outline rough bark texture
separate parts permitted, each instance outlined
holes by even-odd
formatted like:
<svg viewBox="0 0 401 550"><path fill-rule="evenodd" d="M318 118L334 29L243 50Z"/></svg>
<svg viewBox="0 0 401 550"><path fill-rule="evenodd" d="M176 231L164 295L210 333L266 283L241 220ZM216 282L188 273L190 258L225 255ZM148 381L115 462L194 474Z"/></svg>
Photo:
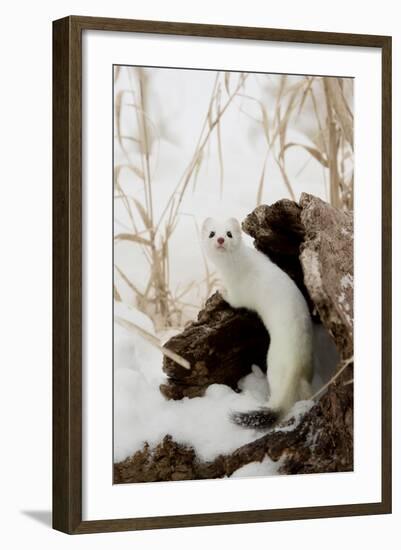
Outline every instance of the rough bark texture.
<svg viewBox="0 0 401 550"><path fill-rule="evenodd" d="M300 201L301 213L301 221L305 231L300 257L306 287L323 323L332 336L342 361L338 368L353 357L353 215L349 212L343 212L308 194L303 194ZM353 382L353 366L351 362L330 386L327 392L305 417L300 428L301 436L296 445L287 450L285 460L281 468L281 473L296 473L348 471L353 469Z"/></svg>
<svg viewBox="0 0 401 550"><path fill-rule="evenodd" d="M230 455L220 455L212 461L204 462L198 460L193 448L176 443L169 435L165 436L162 442L153 449L147 445L132 456L114 466L114 483L125 483L159 481L167 481L195 479L209 479L229 476L242 466L255 461L262 461L267 453L275 460L279 459L291 444L295 445L298 436L296 431L288 432L277 432L269 434L239 448Z"/></svg>
<svg viewBox="0 0 401 550"><path fill-rule="evenodd" d="M338 350L343 359L347 359L353 355L353 215L349 212L343 212L310 195L303 194L300 201L301 209L301 220L305 230L304 242L302 243L300 259L304 275L305 285L323 323L332 335Z"/></svg>
<svg viewBox="0 0 401 550"><path fill-rule="evenodd" d="M191 370L185 369L167 357L164 358L163 370L169 376L168 383L160 387L161 392L169 399L180 399L184 397L194 397L203 395L208 386L215 383L224 383L236 390L238 380L249 373L252 365L257 364L266 370L266 357L269 341L269 336L263 324L257 315L245 310L234 310L223 300L219 293L215 293L206 303L204 308L200 311L197 321L191 324L180 334L170 339L166 345L170 350L174 351L189 361L191 365Z"/></svg>
<svg viewBox="0 0 401 550"><path fill-rule="evenodd" d="M250 462L263 460L267 453L273 460L281 459L280 472L285 474L348 471L353 469L353 391L351 362L344 368L345 361L353 359L353 214L341 212L315 197L303 193L299 204L284 199L271 206L260 206L243 221L243 229L255 239L255 246L265 253L294 279L333 338L342 360L338 367L339 376L294 429L271 432L225 456L221 455L211 462L200 462L192 448L176 443L168 435L154 450L146 446L131 457L115 466L114 474L116 483L127 482L210 478L228 476L240 467ZM208 300L197 320L165 345L190 361L192 368L189 372L165 357L163 367L170 381L160 389L166 397L175 399L202 395L208 385L218 382L236 388L237 380L248 373L252 364L264 364L268 343L267 333L257 316L243 310L232 310L217 293Z"/></svg>

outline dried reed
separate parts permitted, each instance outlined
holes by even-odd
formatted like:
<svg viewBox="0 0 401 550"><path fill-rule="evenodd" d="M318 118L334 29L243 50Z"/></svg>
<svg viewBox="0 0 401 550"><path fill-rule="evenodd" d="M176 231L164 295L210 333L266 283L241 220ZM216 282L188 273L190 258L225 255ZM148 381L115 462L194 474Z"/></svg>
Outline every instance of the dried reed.
<svg viewBox="0 0 401 550"><path fill-rule="evenodd" d="M300 77L294 82L286 76L279 77L272 97L267 94L256 98L246 92L246 83L250 75L216 72L210 93L210 97L197 142L185 169L168 199L160 216L155 218L153 178L155 152L160 146L158 127L152 117L150 100L151 73L139 68L127 68L130 87L115 93L115 139L125 160L114 168L114 198L121 201L127 213L130 225L114 236L115 244L126 240L141 248L149 269L149 276L143 292L115 265L116 274L133 292L138 307L153 319L156 329L180 325L184 322L183 309L188 307L196 310L217 284L203 257L205 275L200 281L192 281L172 291L170 280L170 242L179 220L183 200L189 188L196 189L198 176L211 145L211 137L215 134L219 169L219 188L221 194L224 186L224 146L221 129L222 120L227 111L236 101L251 102L257 106L261 117L250 116L261 129L267 143L259 180L255 182L256 204L262 203L266 181L266 167L270 155L278 166L287 195L295 201L296 197L287 169L286 154L290 148L301 147L322 166L323 176L328 173L329 201L338 208L350 209L353 205L353 116L349 101L351 96L342 78ZM125 170L129 172L132 179L140 182L143 190L143 200L125 193L120 181ZM313 124L306 134L311 144L299 143L288 139L288 129L293 127L303 132L301 120L306 115ZM132 108L135 131L127 134L122 125L123 107ZM127 145L137 148L139 165L134 164ZM199 302L194 304L186 298L196 288L199 292ZM116 300L121 300L121 294L116 281L113 291ZM115 80L119 78L123 68L117 67L115 73ZM242 102L237 108L246 113ZM306 162L297 173L304 169Z"/></svg>

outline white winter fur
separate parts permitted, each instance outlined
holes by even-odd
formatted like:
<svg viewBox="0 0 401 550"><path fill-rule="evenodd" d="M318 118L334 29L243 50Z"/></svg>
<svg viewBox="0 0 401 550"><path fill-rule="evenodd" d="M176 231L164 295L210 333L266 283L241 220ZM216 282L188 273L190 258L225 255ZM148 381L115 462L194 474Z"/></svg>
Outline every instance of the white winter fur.
<svg viewBox="0 0 401 550"><path fill-rule="evenodd" d="M270 390L270 394L266 407L277 412L279 417L285 415L296 401L310 398L311 392L310 384L313 374L313 329L308 307L302 294L291 278L264 254L246 245L242 241L240 224L236 219L232 218L224 222L209 218L202 225L202 242L207 255L220 273L225 289L222 293L225 300L234 308L243 307L256 312L261 318L270 336L270 343L267 356L267 377Z"/></svg>

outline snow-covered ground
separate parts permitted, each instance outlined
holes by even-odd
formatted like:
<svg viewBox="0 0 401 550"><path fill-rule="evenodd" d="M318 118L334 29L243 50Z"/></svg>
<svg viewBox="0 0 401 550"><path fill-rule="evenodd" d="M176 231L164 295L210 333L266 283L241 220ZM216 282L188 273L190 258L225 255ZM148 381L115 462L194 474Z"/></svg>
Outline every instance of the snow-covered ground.
<svg viewBox="0 0 401 550"><path fill-rule="evenodd" d="M166 434L170 434L175 441L193 446L198 456L204 460L211 460L221 453L228 453L260 436L260 432L239 427L229 421L229 412L260 407L265 402L268 391L266 377L258 366L254 366L251 373L240 381L241 393L236 393L228 386L216 384L210 386L203 397L173 401L166 400L159 391L159 385L167 380L162 370L162 353L138 333L122 326L116 321L115 326L114 384L114 461L121 461L143 447L144 442L154 445L160 442ZM333 346L323 328L316 330L316 356L317 368L313 388L318 389L328 379L338 358ZM115 319L125 319L152 334L154 330L150 319L137 310L120 303L115 303ZM236 476L276 474L278 468L277 464L267 459L263 463L247 466L236 472ZM312 401L297 402L289 415L299 419L312 405Z"/></svg>

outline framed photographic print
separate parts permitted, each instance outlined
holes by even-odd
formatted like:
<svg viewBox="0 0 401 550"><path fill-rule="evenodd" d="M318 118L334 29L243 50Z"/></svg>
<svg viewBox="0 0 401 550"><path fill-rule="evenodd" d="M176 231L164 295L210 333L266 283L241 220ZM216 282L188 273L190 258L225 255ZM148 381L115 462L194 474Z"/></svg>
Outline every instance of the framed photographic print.
<svg viewBox="0 0 401 550"><path fill-rule="evenodd" d="M84 17L72 16L53 22L53 296L54 300L53 423L53 527L70 534L389 513L391 509L391 37Z"/></svg>

